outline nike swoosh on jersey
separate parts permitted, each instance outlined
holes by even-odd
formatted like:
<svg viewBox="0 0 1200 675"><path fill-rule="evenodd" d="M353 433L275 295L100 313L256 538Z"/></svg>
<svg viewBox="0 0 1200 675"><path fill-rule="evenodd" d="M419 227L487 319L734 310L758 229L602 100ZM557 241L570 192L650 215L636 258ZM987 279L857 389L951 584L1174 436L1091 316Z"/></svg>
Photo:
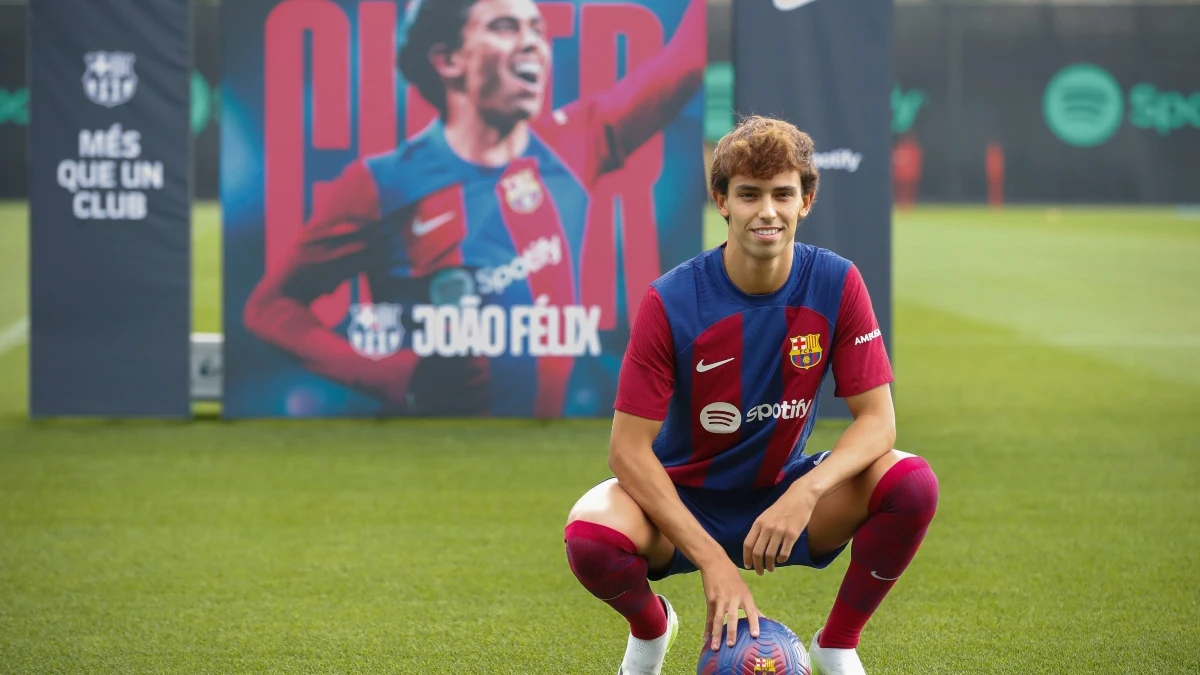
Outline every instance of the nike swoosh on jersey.
<svg viewBox="0 0 1200 675"><path fill-rule="evenodd" d="M455 214L452 210L451 212L446 212L426 221L418 220L413 220L412 231L417 236L422 236L432 231L453 219Z"/></svg>
<svg viewBox="0 0 1200 675"><path fill-rule="evenodd" d="M705 364L702 359L697 364L696 368L697 372L705 372L712 369L734 360L735 356L727 359L709 364Z"/></svg>
<svg viewBox="0 0 1200 675"><path fill-rule="evenodd" d="M774 6L781 11L787 11L795 9L816 1L814 0L774 0Z"/></svg>

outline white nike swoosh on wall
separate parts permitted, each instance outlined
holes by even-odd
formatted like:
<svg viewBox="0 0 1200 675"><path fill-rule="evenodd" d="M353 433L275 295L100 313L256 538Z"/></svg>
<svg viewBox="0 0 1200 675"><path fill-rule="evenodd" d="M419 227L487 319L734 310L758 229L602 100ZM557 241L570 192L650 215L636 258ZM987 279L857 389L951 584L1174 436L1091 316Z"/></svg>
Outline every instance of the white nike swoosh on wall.
<svg viewBox="0 0 1200 675"><path fill-rule="evenodd" d="M774 0L773 4L778 9L782 11L790 11L811 3L816 1L814 0Z"/></svg>

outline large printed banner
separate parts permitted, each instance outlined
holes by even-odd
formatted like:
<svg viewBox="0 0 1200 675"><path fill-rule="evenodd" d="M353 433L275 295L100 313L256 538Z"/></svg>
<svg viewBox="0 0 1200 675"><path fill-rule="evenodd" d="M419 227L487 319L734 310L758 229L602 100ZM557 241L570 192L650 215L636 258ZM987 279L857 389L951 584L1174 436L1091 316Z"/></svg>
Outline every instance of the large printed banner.
<svg viewBox="0 0 1200 675"><path fill-rule="evenodd" d="M225 369L223 412L228 417L295 416L493 416L545 418L610 415L631 320L650 281L701 250L704 187L701 88L705 57L705 0L645 0L641 2L404 0L250 0L223 5L221 194L224 216Z"/></svg>
<svg viewBox="0 0 1200 675"><path fill-rule="evenodd" d="M30 411L33 416L85 415L190 417L189 374L191 312L189 138L190 9L188 0L90 0L83 2L32 0L29 4L30 37L29 194L31 263L30 306Z"/></svg>
<svg viewBox="0 0 1200 675"><path fill-rule="evenodd" d="M785 118L813 137L816 148L814 161L820 173L818 194L810 216L799 225L798 239L830 250L856 263L867 285L886 345L891 351L891 168L892 0L860 0L855 2L786 0L747 0L734 3L734 27L735 110L740 114L762 114ZM829 379L822 396L826 414L847 416L846 406L832 397L833 382Z"/></svg>

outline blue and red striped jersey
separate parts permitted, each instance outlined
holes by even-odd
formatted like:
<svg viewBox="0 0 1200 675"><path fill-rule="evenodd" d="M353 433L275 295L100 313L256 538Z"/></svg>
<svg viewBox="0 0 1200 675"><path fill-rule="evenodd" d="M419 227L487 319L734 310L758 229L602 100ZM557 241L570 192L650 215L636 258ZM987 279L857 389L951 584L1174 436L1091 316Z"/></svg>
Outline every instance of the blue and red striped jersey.
<svg viewBox="0 0 1200 675"><path fill-rule="evenodd" d="M728 277L722 260L724 244L683 263L651 284L637 314L620 374L615 410L664 423L652 447L674 484L716 490L767 488L781 480L790 461L800 459L816 418L822 381L832 371L837 397L852 396L893 381L892 369L864 281L853 263L825 249L796 242L791 274L784 286L771 294L751 295L739 290Z"/></svg>
<svg viewBox="0 0 1200 675"><path fill-rule="evenodd" d="M534 306L538 300L555 309L579 305L580 263L588 201L587 189L611 152L602 146L605 121L592 118L594 107L578 104L558 113L552 123L535 125L524 155L501 167L484 167L461 160L449 147L440 120L392 152L351 164L334 184L327 207L303 233L296 262L301 272L293 283L313 282L312 296L337 281L363 272L368 301L402 306L458 304L463 295L478 295L482 306ZM561 409L573 359L532 353L507 346L485 364L489 379L503 381L515 395L493 397L491 415L554 415ZM420 327L412 325L398 346L402 352L411 352Z"/></svg>

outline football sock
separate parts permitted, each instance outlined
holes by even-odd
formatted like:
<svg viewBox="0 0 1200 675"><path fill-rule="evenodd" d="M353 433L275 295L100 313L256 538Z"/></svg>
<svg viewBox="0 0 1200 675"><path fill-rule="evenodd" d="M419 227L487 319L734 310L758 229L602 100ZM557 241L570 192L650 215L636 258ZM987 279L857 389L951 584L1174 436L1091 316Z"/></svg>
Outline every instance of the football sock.
<svg viewBox="0 0 1200 675"><path fill-rule="evenodd" d="M651 590L647 578L648 561L637 553L637 548L629 538L616 530L597 524L575 520L565 528L566 550L569 564L576 577L587 590L614 609L629 621L632 635L640 640L651 640L662 636L667 630L667 617L661 602Z"/></svg>
<svg viewBox="0 0 1200 675"><path fill-rule="evenodd" d="M820 648L838 648L851 649L857 647L862 629L915 555L934 516L938 500L938 481L928 463L920 457L906 457L889 469L875 488L869 502L867 520L854 535L851 550L851 561L828 619L817 641Z"/></svg>

